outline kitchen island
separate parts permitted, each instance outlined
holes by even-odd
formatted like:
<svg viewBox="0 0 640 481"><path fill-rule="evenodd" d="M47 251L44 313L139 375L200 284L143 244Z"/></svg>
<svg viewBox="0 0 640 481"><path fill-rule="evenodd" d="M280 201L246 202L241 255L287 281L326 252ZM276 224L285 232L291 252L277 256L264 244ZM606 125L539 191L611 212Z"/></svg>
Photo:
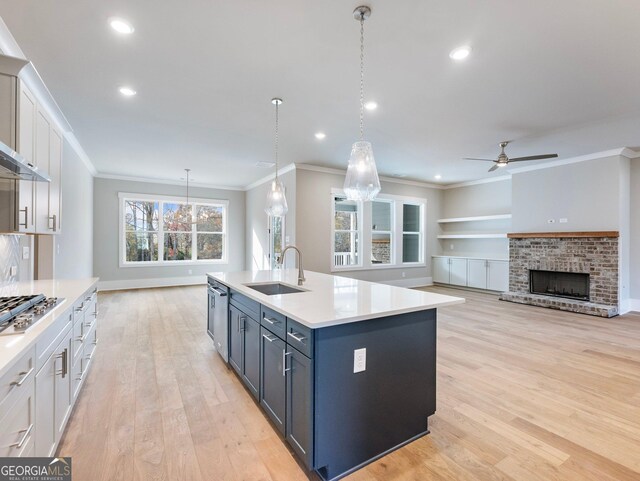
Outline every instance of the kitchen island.
<svg viewBox="0 0 640 481"><path fill-rule="evenodd" d="M208 274L210 318L223 313L223 325L209 320L208 325L216 347L307 467L314 470L324 479L338 479L384 455L428 433L428 418L436 410L436 308L462 303L465 299L306 271L306 280L302 286L297 286L298 270L269 271L217 273Z"/></svg>

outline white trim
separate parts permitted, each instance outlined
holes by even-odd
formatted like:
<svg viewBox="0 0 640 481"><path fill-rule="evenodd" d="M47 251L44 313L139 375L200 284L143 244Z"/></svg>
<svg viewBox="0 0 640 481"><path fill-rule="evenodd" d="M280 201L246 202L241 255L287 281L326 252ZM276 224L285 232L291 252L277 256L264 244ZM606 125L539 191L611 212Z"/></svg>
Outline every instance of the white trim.
<svg viewBox="0 0 640 481"><path fill-rule="evenodd" d="M622 302L621 305L620 310L620 314L624 314L628 312L639 312L640 314L640 299L629 299L627 300Z"/></svg>
<svg viewBox="0 0 640 481"><path fill-rule="evenodd" d="M448 218L438 219L437 223L447 223L468 222L485 221L507 219L511 219L513 215L509 214L495 214L497 215L476 216L468 217L452 218Z"/></svg>
<svg viewBox="0 0 640 481"><path fill-rule="evenodd" d="M186 203L186 196L178 196L154 194L147 194L123 192L118 192L118 198L121 199L133 200L150 201L164 201L180 203ZM206 198L188 197L191 204L195 203L199 204L218 205L224 205L227 209L229 205L229 200L223 199Z"/></svg>
<svg viewBox="0 0 640 481"><path fill-rule="evenodd" d="M97 173L95 177L100 178L118 180L136 182L169 185L177 185L186 186L185 181L177 179L157 179L145 177L130 176L113 174ZM199 183L190 181L190 186L193 187L208 188L212 189L236 191L244 191L244 187L236 187L222 186L213 184Z"/></svg>
<svg viewBox="0 0 640 481"><path fill-rule="evenodd" d="M76 153L80 159L84 164L93 177L96 177L98 173L95 167L72 131L64 131L64 136L68 143Z"/></svg>
<svg viewBox="0 0 640 481"><path fill-rule="evenodd" d="M503 238L507 238L507 233L493 233L491 234L452 234L438 235L437 238L440 239L480 239Z"/></svg>
<svg viewBox="0 0 640 481"><path fill-rule="evenodd" d="M565 165L600 159L615 156L623 156L629 158L634 158L639 155L638 153L625 147L580 156L549 162L542 164L510 169L507 165L508 171L513 174L545 169Z"/></svg>
<svg viewBox="0 0 640 481"><path fill-rule="evenodd" d="M432 277L421 277L417 278L404 278L392 280L375 281L382 284L400 287L409 288L413 288L431 286L433 285Z"/></svg>
<svg viewBox="0 0 640 481"><path fill-rule="evenodd" d="M205 285L207 281L206 275L202 275L179 277L156 278L140 279L131 279L107 281L98 281L98 291L109 291L118 290L139 289L161 287L188 286L189 285Z"/></svg>
<svg viewBox="0 0 640 481"><path fill-rule="evenodd" d="M426 182L405 179L385 176L379 176L380 181L414 186L441 190L446 188L445 186ZM301 164L295 163L295 169L338 175L346 175L346 170L342 169L318 166L310 164Z"/></svg>
<svg viewBox="0 0 640 481"><path fill-rule="evenodd" d="M275 179L275 172L274 172L245 186L241 190L247 191L259 186L274 179ZM278 169L278 175L284 174L296 169L296 163L292 163L282 168Z"/></svg>
<svg viewBox="0 0 640 481"><path fill-rule="evenodd" d="M509 180L511 179L511 175L503 175L501 176L485 178L453 184L443 186L443 190L447 190L462 187L491 183Z"/></svg>

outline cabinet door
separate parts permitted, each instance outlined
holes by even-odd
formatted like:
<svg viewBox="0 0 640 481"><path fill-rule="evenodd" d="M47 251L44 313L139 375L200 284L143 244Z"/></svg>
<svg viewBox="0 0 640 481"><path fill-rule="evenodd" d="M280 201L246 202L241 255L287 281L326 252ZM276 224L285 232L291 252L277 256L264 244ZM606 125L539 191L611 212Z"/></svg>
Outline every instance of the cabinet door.
<svg viewBox="0 0 640 481"><path fill-rule="evenodd" d="M57 352L54 352L36 376L35 381L36 398L35 415L35 419L37 426L35 433L35 449L36 455L44 457L51 456L55 448L56 436L56 426L54 410L56 371L56 358Z"/></svg>
<svg viewBox="0 0 640 481"><path fill-rule="evenodd" d="M467 259L461 258L451 258L450 267L450 284L454 285L465 286L467 285Z"/></svg>
<svg viewBox="0 0 640 481"><path fill-rule="evenodd" d="M53 356L55 359L55 375L54 390L55 394L54 407L55 431L55 440L56 444L61 438L72 407L71 374L71 337L72 331L70 330L68 334L58 347L57 351Z"/></svg>
<svg viewBox="0 0 640 481"><path fill-rule="evenodd" d="M53 128L50 133L50 146L49 169L49 173L51 180L48 186L49 194L49 204L48 221L47 226L50 233L58 233L61 229L61 180L62 158L62 149L63 145L62 134Z"/></svg>
<svg viewBox="0 0 640 481"><path fill-rule="evenodd" d="M242 314L241 317L243 338L242 355L242 378L249 389L256 398L258 398L259 392L260 368L260 342L261 336L259 323L248 315Z"/></svg>
<svg viewBox="0 0 640 481"><path fill-rule="evenodd" d="M214 322L215 300L215 296L213 292L212 293L209 287L208 292L208 299L207 322L207 331L209 335L212 339L215 339L214 334Z"/></svg>
<svg viewBox="0 0 640 481"><path fill-rule="evenodd" d="M449 269L449 257L433 257L433 282L448 284L450 282Z"/></svg>
<svg viewBox="0 0 640 481"><path fill-rule="evenodd" d="M25 159L30 164L35 165L35 133L36 103L35 99L29 90L21 82L19 105L19 121L18 144L16 149ZM20 232L35 232L34 187L35 182L31 180L22 180L18 182L18 213L17 230Z"/></svg>
<svg viewBox="0 0 640 481"><path fill-rule="evenodd" d="M488 284L487 288L491 290L504 292L509 290L509 261L489 260L488 263Z"/></svg>
<svg viewBox="0 0 640 481"><path fill-rule="evenodd" d="M36 112L35 153L35 163L40 170L49 174L50 146L50 138L51 124L45 112L39 107ZM49 183L45 182L35 182L35 227L36 233L50 233L48 228L49 220Z"/></svg>
<svg viewBox="0 0 640 481"><path fill-rule="evenodd" d="M287 395L286 412L286 439L310 470L313 466L313 446L312 442L313 426L313 364L311 359L287 345L288 351L286 357L288 361L287 381L286 388Z"/></svg>
<svg viewBox="0 0 640 481"><path fill-rule="evenodd" d="M241 322L240 317L242 313L236 308L230 305L229 328L229 362L239 375L242 371L241 367L242 365L242 339Z"/></svg>
<svg viewBox="0 0 640 481"><path fill-rule="evenodd" d="M286 344L274 334L264 328L261 328L261 358L260 381L260 403L276 426L281 433L285 433L286 385L286 380L284 368L284 363L286 351Z"/></svg>
<svg viewBox="0 0 640 481"><path fill-rule="evenodd" d="M468 286L473 288L486 289L487 287L487 261L483 259L468 259Z"/></svg>

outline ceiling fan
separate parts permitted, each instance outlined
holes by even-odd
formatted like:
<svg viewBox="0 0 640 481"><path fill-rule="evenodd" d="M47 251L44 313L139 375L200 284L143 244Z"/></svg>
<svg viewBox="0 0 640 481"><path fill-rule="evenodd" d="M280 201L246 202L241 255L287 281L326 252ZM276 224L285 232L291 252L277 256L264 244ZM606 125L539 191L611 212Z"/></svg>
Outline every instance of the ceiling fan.
<svg viewBox="0 0 640 481"><path fill-rule="evenodd" d="M497 159L468 158L464 158L464 160L473 160L490 161L495 163L488 171L490 172L494 171L500 167L503 167L507 165L511 162L527 161L554 158L559 156L556 154L549 154L537 155L513 158L508 157L505 152L505 147L511 142L507 141L499 142L499 144L501 151Z"/></svg>

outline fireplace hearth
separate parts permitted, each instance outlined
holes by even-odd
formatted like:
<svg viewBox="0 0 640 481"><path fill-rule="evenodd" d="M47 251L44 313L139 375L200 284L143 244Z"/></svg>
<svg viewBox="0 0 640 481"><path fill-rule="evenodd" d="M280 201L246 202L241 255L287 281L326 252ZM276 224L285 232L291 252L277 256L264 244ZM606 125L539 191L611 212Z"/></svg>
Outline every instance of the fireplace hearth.
<svg viewBox="0 0 640 481"><path fill-rule="evenodd" d="M529 289L532 294L538 294L564 298L581 300L586 301L590 300L589 293L589 284L590 278L589 274L582 273L541 270L530 269L529 272Z"/></svg>

